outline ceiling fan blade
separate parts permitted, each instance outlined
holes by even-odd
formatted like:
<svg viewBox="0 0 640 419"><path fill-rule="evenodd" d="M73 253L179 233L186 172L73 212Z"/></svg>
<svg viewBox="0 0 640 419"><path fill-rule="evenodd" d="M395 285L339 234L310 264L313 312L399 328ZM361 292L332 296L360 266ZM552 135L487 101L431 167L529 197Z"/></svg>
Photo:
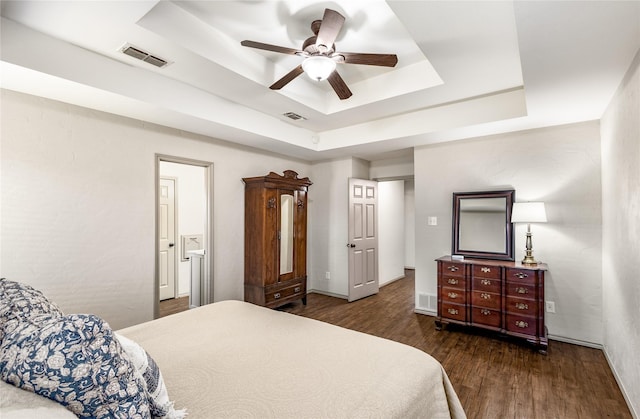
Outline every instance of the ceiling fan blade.
<svg viewBox="0 0 640 419"><path fill-rule="evenodd" d="M294 55L303 53L302 51L291 48L284 47L268 44L253 41L245 40L240 42L242 46L248 47L280 53Z"/></svg>
<svg viewBox="0 0 640 419"><path fill-rule="evenodd" d="M382 54L360 53L339 52L333 55L341 56L340 55L344 57L344 63L351 64L356 64L380 66L393 67L396 65L398 60L396 54Z"/></svg>
<svg viewBox="0 0 640 419"><path fill-rule="evenodd" d="M280 79L270 86L270 89L275 90L279 90L290 82L304 72L302 65L298 65L298 66L284 76Z"/></svg>
<svg viewBox="0 0 640 419"><path fill-rule="evenodd" d="M323 45L330 49L333 45L344 23L345 19L341 14L331 9L325 9L325 10L321 25L317 35L316 46Z"/></svg>
<svg viewBox="0 0 640 419"><path fill-rule="evenodd" d="M331 86L335 92L341 100L347 99L352 96L352 93L342 78L337 71L333 71L329 77L328 76L328 81Z"/></svg>

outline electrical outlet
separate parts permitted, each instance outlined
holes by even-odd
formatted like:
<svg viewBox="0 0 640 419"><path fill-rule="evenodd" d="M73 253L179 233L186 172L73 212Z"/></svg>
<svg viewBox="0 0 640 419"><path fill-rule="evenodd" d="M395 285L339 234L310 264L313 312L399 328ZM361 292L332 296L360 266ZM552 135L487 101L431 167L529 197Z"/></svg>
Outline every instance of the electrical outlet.
<svg viewBox="0 0 640 419"><path fill-rule="evenodd" d="M325 274L325 278L326 280L330 280L330 273L328 270Z"/></svg>
<svg viewBox="0 0 640 419"><path fill-rule="evenodd" d="M546 312L550 313L554 313L556 312L555 307L555 302L551 301L547 301L546 304Z"/></svg>

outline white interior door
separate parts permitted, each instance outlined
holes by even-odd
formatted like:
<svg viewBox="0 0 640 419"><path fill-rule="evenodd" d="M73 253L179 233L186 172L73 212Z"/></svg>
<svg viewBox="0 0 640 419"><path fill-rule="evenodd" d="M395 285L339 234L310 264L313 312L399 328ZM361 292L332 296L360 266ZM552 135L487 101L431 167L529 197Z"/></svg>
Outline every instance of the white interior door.
<svg viewBox="0 0 640 419"><path fill-rule="evenodd" d="M160 300L175 298L176 262L176 240L175 179L167 178L160 178L159 187L158 227L159 235L159 296Z"/></svg>
<svg viewBox="0 0 640 419"><path fill-rule="evenodd" d="M349 178L349 231L348 235L349 267L349 285L348 300L352 301L378 293L379 289L378 268L378 232L377 209L377 181Z"/></svg>

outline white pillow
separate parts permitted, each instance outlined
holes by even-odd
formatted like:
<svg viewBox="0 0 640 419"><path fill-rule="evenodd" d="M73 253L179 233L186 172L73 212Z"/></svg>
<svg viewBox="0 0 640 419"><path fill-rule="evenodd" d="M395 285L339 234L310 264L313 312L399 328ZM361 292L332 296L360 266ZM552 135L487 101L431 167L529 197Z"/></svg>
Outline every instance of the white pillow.
<svg viewBox="0 0 640 419"><path fill-rule="evenodd" d="M151 356L136 342L114 331L115 336L120 343L124 351L130 359L136 370L142 379L143 383L148 394L148 400L152 417L164 419L183 419L186 415L186 410L174 410L174 404L169 398L167 390L160 370Z"/></svg>

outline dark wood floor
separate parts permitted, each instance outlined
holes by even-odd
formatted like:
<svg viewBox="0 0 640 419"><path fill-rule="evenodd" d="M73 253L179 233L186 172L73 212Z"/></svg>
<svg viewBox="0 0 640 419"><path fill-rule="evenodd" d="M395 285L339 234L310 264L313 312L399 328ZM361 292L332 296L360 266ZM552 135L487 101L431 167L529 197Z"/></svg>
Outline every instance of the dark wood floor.
<svg viewBox="0 0 640 419"><path fill-rule="evenodd" d="M435 330L434 318L414 313L414 271L408 270L405 278L384 286L379 294L351 303L341 299L312 293L308 295L307 305L298 302L283 306L280 310L378 336L413 346L430 354L443 365L469 418L567 419L612 418L628 418L632 417L601 350L554 341L549 342L548 356L541 355L525 343L479 331L451 326L439 332ZM188 309L188 298L163 301L160 305L161 316Z"/></svg>
<svg viewBox="0 0 640 419"><path fill-rule="evenodd" d="M299 302L283 306L281 310L389 339L413 346L430 354L443 364L469 418L609 418L631 418L630 412L601 350L554 341L550 342L547 356L542 355L526 344L463 328L449 327L439 332L435 330L434 318L414 313L414 284L413 271L407 271L407 277L383 287L379 294L351 303L341 299L309 293L306 307Z"/></svg>
<svg viewBox="0 0 640 419"><path fill-rule="evenodd" d="M188 310L189 306L189 296L184 296L160 301L159 306L159 317L163 317L169 315Z"/></svg>

